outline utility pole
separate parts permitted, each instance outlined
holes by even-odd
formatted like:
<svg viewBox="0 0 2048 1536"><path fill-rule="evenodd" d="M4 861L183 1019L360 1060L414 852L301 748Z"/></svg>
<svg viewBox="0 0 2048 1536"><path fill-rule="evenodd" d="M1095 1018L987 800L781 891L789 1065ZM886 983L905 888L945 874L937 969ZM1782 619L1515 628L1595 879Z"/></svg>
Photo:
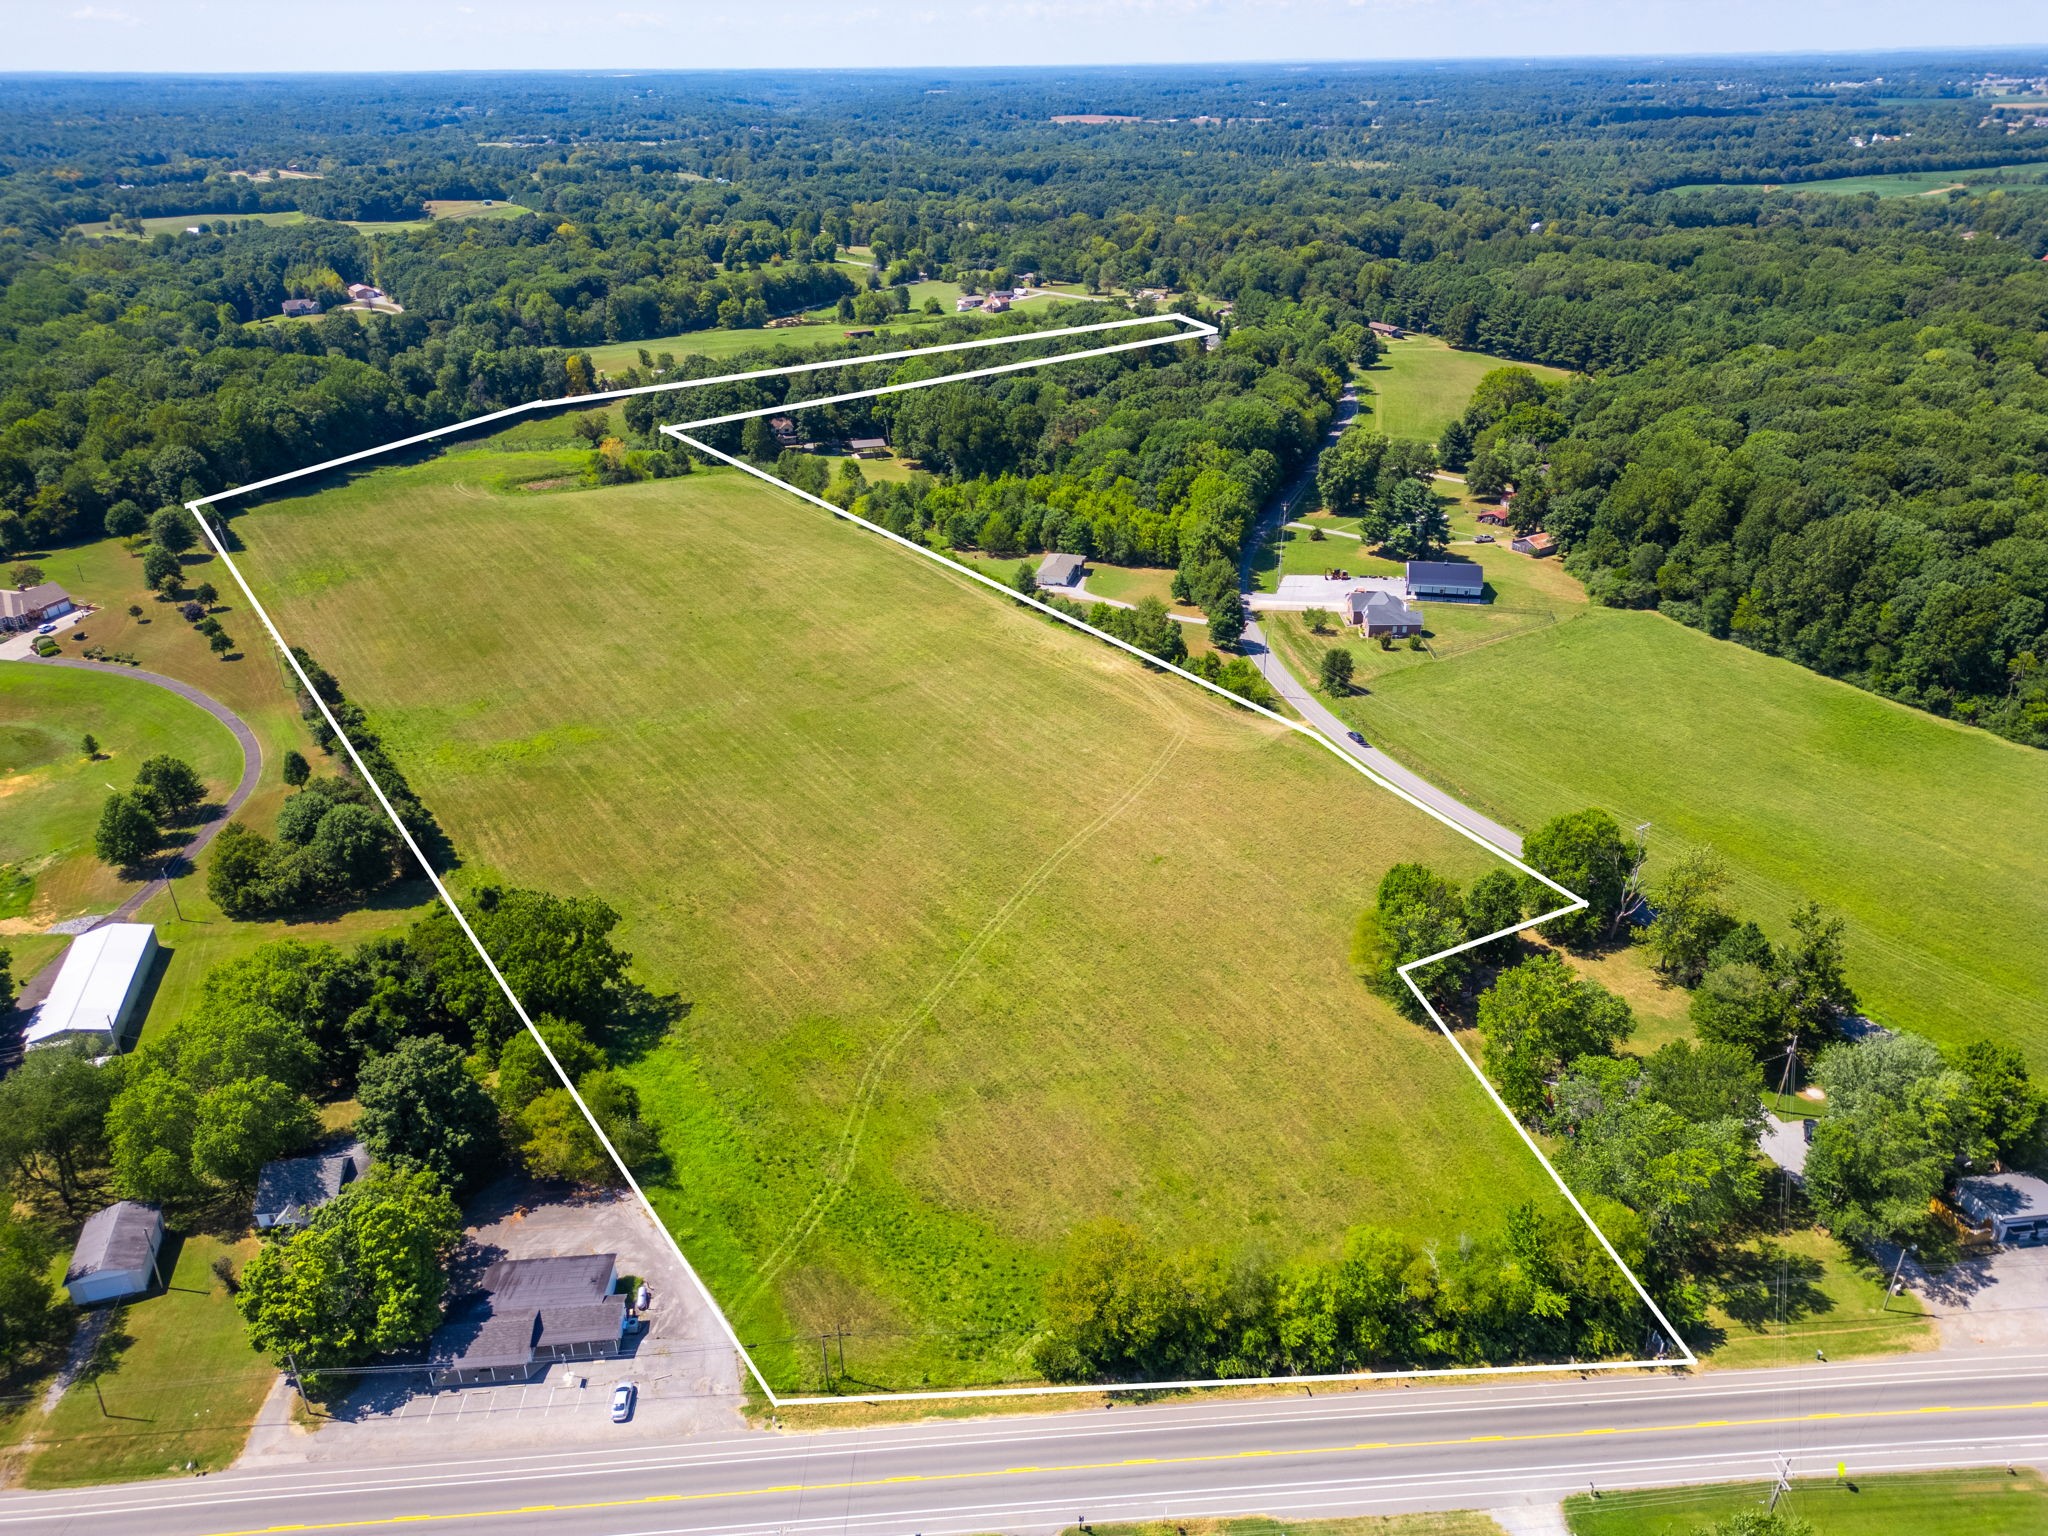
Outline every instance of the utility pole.
<svg viewBox="0 0 2048 1536"><path fill-rule="evenodd" d="M1767 1512L1774 1512L1780 1498L1789 1494L1791 1490L1789 1475L1789 1461L1781 1456L1778 1466L1778 1476L1767 1502Z"/></svg>
<svg viewBox="0 0 2048 1536"><path fill-rule="evenodd" d="M1908 1243L1902 1246L1881 1309L1888 1312L1890 1300L1900 1291L1900 1277L1905 1259L1909 1253L1917 1252L1917 1245Z"/></svg>

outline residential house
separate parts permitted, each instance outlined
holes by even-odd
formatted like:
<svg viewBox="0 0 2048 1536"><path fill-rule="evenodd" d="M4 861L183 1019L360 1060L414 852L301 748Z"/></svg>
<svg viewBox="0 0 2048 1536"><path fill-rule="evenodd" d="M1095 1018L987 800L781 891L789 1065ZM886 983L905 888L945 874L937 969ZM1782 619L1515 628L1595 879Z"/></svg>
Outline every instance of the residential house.
<svg viewBox="0 0 2048 1536"><path fill-rule="evenodd" d="M74 938L47 997L33 1015L24 1034L24 1047L30 1049L72 1040L87 1040L103 1055L118 1050L149 977L158 948L152 924L107 923Z"/></svg>
<svg viewBox="0 0 2048 1536"><path fill-rule="evenodd" d="M56 583L46 582L23 588L0 589L0 632L33 628L72 611L74 605L67 592Z"/></svg>
<svg viewBox="0 0 2048 1536"><path fill-rule="evenodd" d="M777 416L769 418L768 425L779 446L786 449L802 446L802 438L795 421L789 416Z"/></svg>
<svg viewBox="0 0 2048 1536"><path fill-rule="evenodd" d="M1041 588L1071 588L1079 585L1085 573L1085 557L1077 554L1053 553L1044 557L1039 566L1036 579Z"/></svg>
<svg viewBox="0 0 2048 1536"><path fill-rule="evenodd" d="M982 303L982 311L991 313L1007 311L1010 307L1010 300L1006 295L991 293Z"/></svg>
<svg viewBox="0 0 2048 1536"><path fill-rule="evenodd" d="M436 1330L430 1343L429 1380L436 1387L536 1380L559 1361L617 1357L625 1339L625 1296L615 1293L617 1254L604 1254L500 1260L485 1269L478 1291L455 1304L449 1321Z"/></svg>
<svg viewBox="0 0 2048 1536"><path fill-rule="evenodd" d="M319 301L306 298L288 298L282 302L281 313L286 317L308 317L318 315L323 311Z"/></svg>
<svg viewBox="0 0 2048 1536"><path fill-rule="evenodd" d="M159 1209L133 1201L123 1201L96 1212L84 1222L65 1274L65 1285L73 1303L81 1306L144 1294L156 1278L156 1260L165 1229Z"/></svg>
<svg viewBox="0 0 2048 1536"><path fill-rule="evenodd" d="M351 301L366 304L373 304L385 301L387 297L384 291L374 286L362 283L356 283L347 285L347 293Z"/></svg>
<svg viewBox="0 0 2048 1536"><path fill-rule="evenodd" d="M982 307L982 301L980 297L975 295L963 294L955 300L956 312L965 312L977 310Z"/></svg>
<svg viewBox="0 0 2048 1536"><path fill-rule="evenodd" d="M1482 599L1484 590L1484 571L1476 563L1456 561L1408 561L1405 566L1405 576L1410 597L1477 601Z"/></svg>
<svg viewBox="0 0 2048 1536"><path fill-rule="evenodd" d="M1360 589L1349 594L1342 611L1346 623L1360 627L1367 637L1387 636L1400 637L1420 634L1424 628L1423 614L1397 597L1380 590Z"/></svg>
<svg viewBox="0 0 2048 1536"><path fill-rule="evenodd" d="M2024 1173L2006 1173L1997 1175L1965 1178L1959 1182L1953 1204L1979 1228L1987 1228L1994 1243L2033 1247L2048 1242L2048 1181Z"/></svg>
<svg viewBox="0 0 2048 1536"><path fill-rule="evenodd" d="M360 1141L334 1150L270 1162L260 1170L253 1211L254 1224L258 1229L303 1225L310 1213L334 1198L347 1185L366 1174L372 1162L369 1153Z"/></svg>
<svg viewBox="0 0 2048 1536"><path fill-rule="evenodd" d="M1511 540L1510 548L1515 552L1542 558L1555 550L1555 539L1547 532L1539 530Z"/></svg>

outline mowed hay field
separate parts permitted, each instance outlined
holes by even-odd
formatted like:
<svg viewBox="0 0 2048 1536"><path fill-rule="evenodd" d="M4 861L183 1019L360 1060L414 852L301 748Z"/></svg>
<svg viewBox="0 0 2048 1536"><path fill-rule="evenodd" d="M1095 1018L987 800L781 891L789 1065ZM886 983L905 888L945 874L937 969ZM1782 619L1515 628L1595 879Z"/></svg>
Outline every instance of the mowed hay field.
<svg viewBox="0 0 2048 1536"><path fill-rule="evenodd" d="M1852 980L1873 1017L1948 1042L1994 1036L2020 1045L2038 1069L2048 1068L2048 755L1922 714L1650 613L1591 608L1554 626L1431 664L1389 671L1343 710L1380 746L1473 805L1523 830L1588 803L1608 807L1625 826L1648 821L1653 858L1697 842L1715 845L1731 862L1739 904L1777 933L1796 902L1815 898L1848 918Z"/></svg>
<svg viewBox="0 0 2048 1536"><path fill-rule="evenodd" d="M1490 864L1479 849L1374 788L1325 751L731 471L604 490L516 493L578 459L478 447L258 510L236 520L250 575L292 641L308 645L365 708L467 860L461 879L499 878L611 899L647 980L691 1005L665 1038L622 1051L670 1159L653 1198L774 1380L816 1386L821 1331L844 1329L848 1373L896 1388L1024 1378L1044 1274L1077 1221L1117 1215L1168 1242L1258 1246L1287 1255L1369 1220L1444 1243L1492 1226L1514 1202L1552 1199L1542 1173L1439 1036L1398 1019L1347 971L1349 929L1390 862L1423 858L1469 881Z"/></svg>
<svg viewBox="0 0 2048 1536"><path fill-rule="evenodd" d="M1382 344L1382 360L1362 373L1363 382L1374 392L1361 398L1367 410L1361 417L1362 428L1393 438L1435 442L1452 420L1462 415L1480 379L1492 369L1508 366L1524 367L1543 380L1567 378L1567 370L1474 351L1460 351L1435 336L1412 335Z"/></svg>

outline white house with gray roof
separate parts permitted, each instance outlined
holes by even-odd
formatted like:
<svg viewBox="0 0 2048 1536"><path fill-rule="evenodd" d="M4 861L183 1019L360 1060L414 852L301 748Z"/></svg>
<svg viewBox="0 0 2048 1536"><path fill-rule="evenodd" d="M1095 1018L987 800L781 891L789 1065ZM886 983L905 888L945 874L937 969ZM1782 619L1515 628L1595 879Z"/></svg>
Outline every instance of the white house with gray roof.
<svg viewBox="0 0 2048 1536"><path fill-rule="evenodd" d="M116 1300L145 1293L154 1281L157 1256L164 1233L163 1219L158 1208L125 1200L96 1212L84 1222L65 1276L65 1285L74 1304L85 1305Z"/></svg>

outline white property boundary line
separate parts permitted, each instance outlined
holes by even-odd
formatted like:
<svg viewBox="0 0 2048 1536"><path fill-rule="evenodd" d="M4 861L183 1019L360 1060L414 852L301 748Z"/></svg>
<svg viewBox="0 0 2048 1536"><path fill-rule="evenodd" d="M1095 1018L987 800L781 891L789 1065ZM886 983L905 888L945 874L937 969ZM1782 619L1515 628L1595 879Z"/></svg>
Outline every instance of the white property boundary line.
<svg viewBox="0 0 2048 1536"><path fill-rule="evenodd" d="M1532 1374L1562 1370L1609 1371L1698 1364L1696 1356L1412 978L1415 969L1583 908L1588 902L1374 771L1309 724L1288 718L890 531L688 435L689 431L750 419L1217 335L1217 328L1191 316L1169 314L1013 333L974 340L527 402L185 502L206 538L460 929L564 1086L771 1406L1012 1397ZM528 1013L294 653L206 514L207 507L525 414L657 393L1160 324L1183 327L1166 335L673 424L659 430L679 441L995 591L1316 742L1375 784L1567 899L1562 907L1403 965L1400 977L1670 1339L1682 1353L1681 1358L1306 1375L785 1397L775 1392Z"/></svg>

